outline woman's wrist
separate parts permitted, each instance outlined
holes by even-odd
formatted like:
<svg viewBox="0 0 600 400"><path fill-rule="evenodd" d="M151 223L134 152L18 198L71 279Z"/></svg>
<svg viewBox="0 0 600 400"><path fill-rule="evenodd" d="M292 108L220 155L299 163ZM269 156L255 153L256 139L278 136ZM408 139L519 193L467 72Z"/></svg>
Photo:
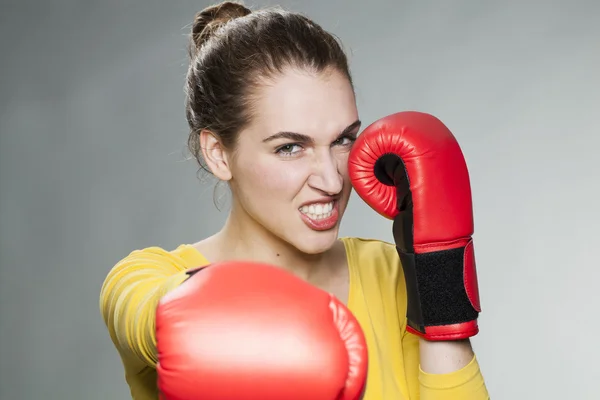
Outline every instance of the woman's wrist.
<svg viewBox="0 0 600 400"><path fill-rule="evenodd" d="M430 341L420 337L420 365L423 372L431 374L446 374L454 372L463 368L471 362L474 356L474 353L469 339L450 341Z"/></svg>

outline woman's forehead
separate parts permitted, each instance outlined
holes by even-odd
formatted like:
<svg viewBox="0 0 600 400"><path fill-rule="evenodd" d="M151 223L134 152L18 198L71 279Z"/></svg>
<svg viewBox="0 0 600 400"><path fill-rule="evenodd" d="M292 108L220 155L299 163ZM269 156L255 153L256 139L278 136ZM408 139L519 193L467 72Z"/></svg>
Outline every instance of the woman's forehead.
<svg viewBox="0 0 600 400"><path fill-rule="evenodd" d="M260 87L253 108L255 125L264 131L265 136L281 131L290 131L310 135L328 134L334 132L339 132L358 119L355 99L352 87L347 78L338 73L317 73L289 71L273 79L270 83Z"/></svg>

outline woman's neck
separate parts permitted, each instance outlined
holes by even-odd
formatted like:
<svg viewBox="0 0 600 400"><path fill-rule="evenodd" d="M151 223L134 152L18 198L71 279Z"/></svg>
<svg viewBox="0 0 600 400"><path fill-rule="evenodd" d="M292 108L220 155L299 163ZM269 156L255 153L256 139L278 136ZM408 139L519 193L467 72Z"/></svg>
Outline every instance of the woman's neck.
<svg viewBox="0 0 600 400"><path fill-rule="evenodd" d="M218 233L197 245L200 250L205 253L210 262L237 260L260 262L275 265L285 269L306 280L310 281L321 275L326 274L328 270L335 270L339 261L339 251L335 247L321 254L307 254L300 251L296 248L270 232L259 224L246 214L232 210L224 226Z"/></svg>

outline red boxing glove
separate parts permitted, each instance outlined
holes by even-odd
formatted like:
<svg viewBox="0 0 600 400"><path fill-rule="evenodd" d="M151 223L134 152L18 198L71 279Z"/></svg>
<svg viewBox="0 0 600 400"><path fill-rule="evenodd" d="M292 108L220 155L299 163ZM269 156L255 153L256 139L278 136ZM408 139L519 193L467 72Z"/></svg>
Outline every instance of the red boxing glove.
<svg viewBox="0 0 600 400"><path fill-rule="evenodd" d="M471 191L468 170L461 150L454 136L440 120L428 114L417 112L400 112L381 119L367 127L354 144L349 157L349 172L352 183L359 196L376 211L385 217L393 220L393 233L397 250L402 263L406 284L408 306L407 311L407 330L429 340L456 340L471 337L478 333L477 317L481 311L472 236L474 230Z"/></svg>
<svg viewBox="0 0 600 400"><path fill-rule="evenodd" d="M224 262L193 271L189 279L162 298L157 308L156 323L158 387L163 400L307 400L358 400L365 384L367 368L367 350L363 333L356 319L345 306L329 294L277 267L249 262Z"/></svg>

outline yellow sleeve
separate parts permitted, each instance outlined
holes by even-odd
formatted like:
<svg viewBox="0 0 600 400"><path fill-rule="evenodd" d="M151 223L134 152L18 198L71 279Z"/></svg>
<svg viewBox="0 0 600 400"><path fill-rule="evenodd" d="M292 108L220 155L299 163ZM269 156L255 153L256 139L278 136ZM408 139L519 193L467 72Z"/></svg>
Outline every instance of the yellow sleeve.
<svg viewBox="0 0 600 400"><path fill-rule="evenodd" d="M489 400L489 395L476 356L474 356L470 363L461 369L448 374L432 374L426 373L420 368L419 357L419 340L417 336L406 331L403 338L403 344L405 359L409 371L413 371L408 378L411 393L411 397L419 398L421 400L456 400L460 399L477 400Z"/></svg>
<svg viewBox="0 0 600 400"><path fill-rule="evenodd" d="M157 247L152 247L141 250L136 250L120 261L111 269L102 286L100 297L100 310L113 342L125 363L142 363L155 369L157 361L155 331L155 310L160 298L170 290L176 287L187 278L186 272L189 268L181 257Z"/></svg>

